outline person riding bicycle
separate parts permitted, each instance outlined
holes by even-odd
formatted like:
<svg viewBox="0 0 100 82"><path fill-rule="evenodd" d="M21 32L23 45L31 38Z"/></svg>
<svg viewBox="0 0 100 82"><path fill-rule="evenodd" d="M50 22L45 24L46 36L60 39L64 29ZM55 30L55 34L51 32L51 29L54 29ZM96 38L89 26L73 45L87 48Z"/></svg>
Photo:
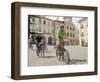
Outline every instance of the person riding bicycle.
<svg viewBox="0 0 100 82"><path fill-rule="evenodd" d="M65 30L64 31L64 26L60 26L60 29L58 33L57 34L57 45L58 47L63 46L64 46L64 42L65 42L67 36Z"/></svg>
<svg viewBox="0 0 100 82"><path fill-rule="evenodd" d="M38 54L39 51L38 50L41 46L43 43L43 36L42 38L41 34L38 34L36 37L36 41L35 39L37 50L37 54L38 52L37 56L39 56L39 52Z"/></svg>
<svg viewBox="0 0 100 82"><path fill-rule="evenodd" d="M64 29L64 26L60 26L60 29L57 34L56 39L56 55L59 60L62 60L60 59L64 60L64 56L63 52L65 51L64 45L67 35L66 37L66 33Z"/></svg>

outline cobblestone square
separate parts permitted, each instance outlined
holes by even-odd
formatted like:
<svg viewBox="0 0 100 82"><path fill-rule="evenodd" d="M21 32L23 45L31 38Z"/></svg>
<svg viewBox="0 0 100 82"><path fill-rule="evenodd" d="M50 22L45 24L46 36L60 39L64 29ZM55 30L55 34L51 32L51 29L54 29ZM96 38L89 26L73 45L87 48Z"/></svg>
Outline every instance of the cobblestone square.
<svg viewBox="0 0 100 82"><path fill-rule="evenodd" d="M36 54L36 49L35 45L33 45L33 49L30 49L29 47L28 58L28 66L46 66L61 65L66 65L65 62L61 61L58 60L56 56L56 50L54 46L47 46L48 50L46 51L45 56L44 58L40 56L39 58ZM87 47L82 47L79 45L80 46L74 45L70 46L65 46L65 47L68 51L70 55L70 59L71 59L69 64L67 65L73 65L82 64L86 64L87 62L87 58L88 52L87 51Z"/></svg>

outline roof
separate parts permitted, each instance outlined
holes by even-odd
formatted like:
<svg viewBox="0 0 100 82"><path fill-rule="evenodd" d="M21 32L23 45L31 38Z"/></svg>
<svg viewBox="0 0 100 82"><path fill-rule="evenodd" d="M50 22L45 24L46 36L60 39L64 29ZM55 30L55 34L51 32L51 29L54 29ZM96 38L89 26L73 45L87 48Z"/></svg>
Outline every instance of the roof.
<svg viewBox="0 0 100 82"><path fill-rule="evenodd" d="M83 17L80 21L79 19L79 23L80 23L88 19L86 16L84 19Z"/></svg>

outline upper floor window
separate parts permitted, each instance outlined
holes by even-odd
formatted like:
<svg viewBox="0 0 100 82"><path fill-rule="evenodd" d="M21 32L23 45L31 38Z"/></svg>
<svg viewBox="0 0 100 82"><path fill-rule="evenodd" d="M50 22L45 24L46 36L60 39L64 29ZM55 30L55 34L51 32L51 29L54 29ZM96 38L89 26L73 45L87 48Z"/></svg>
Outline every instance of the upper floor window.
<svg viewBox="0 0 100 82"><path fill-rule="evenodd" d="M67 29L69 29L69 26L67 26Z"/></svg>
<svg viewBox="0 0 100 82"><path fill-rule="evenodd" d="M41 19L39 19L39 23L41 23Z"/></svg>
<svg viewBox="0 0 100 82"><path fill-rule="evenodd" d="M40 26L39 27L39 32L43 31L42 30Z"/></svg>
<svg viewBox="0 0 100 82"><path fill-rule="evenodd" d="M88 27L88 23L87 22L86 27Z"/></svg>
<svg viewBox="0 0 100 82"><path fill-rule="evenodd" d="M74 27L73 30L74 32Z"/></svg>
<svg viewBox="0 0 100 82"><path fill-rule="evenodd" d="M43 24L46 24L46 21L44 19Z"/></svg>
<svg viewBox="0 0 100 82"><path fill-rule="evenodd" d="M30 18L30 23L34 23L35 22L35 18L33 17Z"/></svg>
<svg viewBox="0 0 100 82"><path fill-rule="evenodd" d="M67 36L69 36L69 32L67 32Z"/></svg>
<svg viewBox="0 0 100 82"><path fill-rule="evenodd" d="M83 29L83 25L81 25L81 29Z"/></svg>
<svg viewBox="0 0 100 82"><path fill-rule="evenodd" d="M82 36L84 36L84 33L82 31Z"/></svg>

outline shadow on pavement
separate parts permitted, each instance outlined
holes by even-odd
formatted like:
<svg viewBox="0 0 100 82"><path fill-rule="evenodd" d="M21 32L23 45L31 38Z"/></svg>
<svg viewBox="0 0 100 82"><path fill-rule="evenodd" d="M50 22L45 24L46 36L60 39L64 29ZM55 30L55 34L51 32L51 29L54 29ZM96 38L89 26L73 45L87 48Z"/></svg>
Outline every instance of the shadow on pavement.
<svg viewBox="0 0 100 82"><path fill-rule="evenodd" d="M70 60L70 61L69 65L74 64L86 64L88 62L85 60L79 60L74 59Z"/></svg>
<svg viewBox="0 0 100 82"><path fill-rule="evenodd" d="M57 56L44 56L44 58L55 58Z"/></svg>

